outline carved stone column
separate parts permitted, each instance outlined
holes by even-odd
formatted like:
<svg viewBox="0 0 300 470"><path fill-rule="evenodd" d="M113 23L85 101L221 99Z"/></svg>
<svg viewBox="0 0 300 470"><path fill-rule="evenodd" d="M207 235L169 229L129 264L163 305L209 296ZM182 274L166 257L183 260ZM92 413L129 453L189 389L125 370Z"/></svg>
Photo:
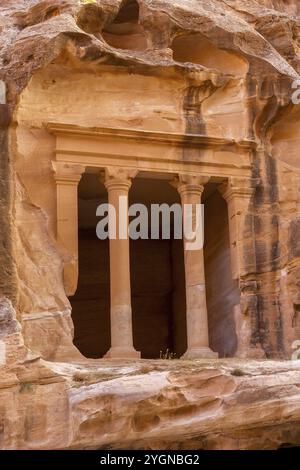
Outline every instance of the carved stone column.
<svg viewBox="0 0 300 470"><path fill-rule="evenodd" d="M57 192L57 239L59 244L63 250L64 264L64 270L63 274L65 291L67 296L71 296L75 294L77 288L78 278L78 198L77 191L79 182L85 169L84 165L59 162L51 162L55 172L55 176Z"/></svg>
<svg viewBox="0 0 300 470"><path fill-rule="evenodd" d="M136 172L126 171L115 169L107 169L104 183L108 192L108 202L115 208L116 214L116 238L110 238L109 244L110 248L110 294L111 304L110 308L111 328L111 348L104 357L121 359L130 358L140 358L140 353L134 349L133 342L132 316L131 299L130 266L128 224L128 195L131 184L131 178L135 176ZM120 226L124 234L120 233ZM120 203L122 206L120 211Z"/></svg>
<svg viewBox="0 0 300 470"><path fill-rule="evenodd" d="M246 218L251 198L254 194L255 188L251 179L233 177L218 188L227 203L229 223L231 258L232 278L238 280L243 274L247 274L255 268L254 250L253 247L246 248L247 243L254 244L253 227L250 220L247 225Z"/></svg>
<svg viewBox="0 0 300 470"><path fill-rule="evenodd" d="M186 282L186 298L187 338L188 348L183 357L187 359L206 358L217 358L218 354L213 352L209 347L208 321L207 312L204 264L203 248L195 250L190 250L186 248L190 241L185 238L184 243L185 274ZM184 219L187 209L187 205L191 205L193 212L193 224L194 226L196 211L196 205L201 205L201 197L204 189L204 185L209 181L210 177L199 177L180 175L177 184L177 189L181 197L181 201L183 208Z"/></svg>

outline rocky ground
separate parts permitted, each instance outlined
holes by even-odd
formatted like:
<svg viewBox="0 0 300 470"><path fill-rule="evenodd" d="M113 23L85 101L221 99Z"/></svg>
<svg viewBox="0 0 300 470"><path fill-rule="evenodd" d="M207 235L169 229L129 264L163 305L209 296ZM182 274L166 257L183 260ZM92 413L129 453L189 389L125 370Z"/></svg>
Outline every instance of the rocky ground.
<svg viewBox="0 0 300 470"><path fill-rule="evenodd" d="M134 362L113 362L105 360L91 360L76 364L47 362L36 358L27 359L9 369L0 369L0 443L2 449L211 449L276 449L282 446L295 446L300 444L300 361L246 361L231 359L218 361L142 360Z"/></svg>

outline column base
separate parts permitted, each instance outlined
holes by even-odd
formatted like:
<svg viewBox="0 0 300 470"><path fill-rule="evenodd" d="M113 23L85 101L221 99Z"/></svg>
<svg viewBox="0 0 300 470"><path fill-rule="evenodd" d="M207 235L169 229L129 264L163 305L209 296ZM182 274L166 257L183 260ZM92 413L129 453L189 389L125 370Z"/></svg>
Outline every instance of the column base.
<svg viewBox="0 0 300 470"><path fill-rule="evenodd" d="M108 352L102 357L109 359L137 359L141 358L141 353L137 351L133 348L123 348L113 347L108 350Z"/></svg>
<svg viewBox="0 0 300 470"><path fill-rule="evenodd" d="M186 360L203 359L218 359L218 354L207 347L202 347L204 348L193 348L189 349L182 355L180 359Z"/></svg>

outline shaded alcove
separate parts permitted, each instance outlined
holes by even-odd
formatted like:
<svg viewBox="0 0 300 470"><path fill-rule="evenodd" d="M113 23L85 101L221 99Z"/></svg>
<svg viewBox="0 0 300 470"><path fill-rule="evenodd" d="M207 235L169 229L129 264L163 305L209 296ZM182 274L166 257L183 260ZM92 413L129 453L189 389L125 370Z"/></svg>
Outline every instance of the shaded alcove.
<svg viewBox="0 0 300 470"><path fill-rule="evenodd" d="M74 324L74 343L83 355L90 358L100 358L106 353L110 346L110 301L109 260L109 245L108 240L99 240L96 235L96 225L99 220L96 216L96 209L100 203L107 203L107 192L98 175L94 174L84 174L78 187L78 216L79 238L79 274L78 287L74 296L70 299L72 308L72 317Z"/></svg>
<svg viewBox="0 0 300 470"><path fill-rule="evenodd" d="M176 37L173 41L171 47L173 51L173 57L175 61L185 63L187 62L199 64L210 69L215 69L223 73L232 74L236 76L242 76L246 74L248 70L248 63L234 52L220 49L213 44L200 33L196 33L192 34L183 34Z"/></svg>
<svg viewBox="0 0 300 470"><path fill-rule="evenodd" d="M147 49L147 40L142 27L139 23L139 6L136 0L125 0L122 5L118 14L112 23L108 25L106 25L102 32L103 39L111 46L119 49L143 51Z"/></svg>
<svg viewBox="0 0 300 470"><path fill-rule="evenodd" d="M159 240L130 240L133 333L134 345L144 358L160 358L160 350L164 353L168 350L180 357L186 350L185 284L183 250L182 240L163 240L160 235ZM109 243L98 239L96 235L96 226L100 219L96 217L96 209L99 204L107 202L107 191L96 174L84 174L78 189L79 213L79 280L76 294L70 299L72 307L72 316L74 324L74 343L85 357L101 358L110 347L110 304L109 263ZM180 203L177 191L165 180L135 178L130 193L130 204L141 203L149 207L151 203Z"/></svg>
<svg viewBox="0 0 300 470"><path fill-rule="evenodd" d="M235 321L235 309L240 303L240 293L237 280L232 280L230 253L228 214L226 201L222 197L218 190L211 185L211 189L205 199L205 235L204 252L208 317L210 346L212 350L219 353L219 357L234 357L237 347L237 339Z"/></svg>
<svg viewBox="0 0 300 470"><path fill-rule="evenodd" d="M141 352L143 358L160 358L160 352L164 353L168 350L173 353L179 358L185 351L187 347L186 336L186 306L183 246L182 240L174 240L172 233L174 227L171 227L171 239L167 240L162 238L160 226L160 236L158 240L149 239L130 240L131 258L131 277L134 345L137 350ZM176 203L180 204L179 194L167 181L156 179L143 179L135 178L130 194L130 203L141 203L145 204L150 214L150 205L167 203L169 205Z"/></svg>
<svg viewBox="0 0 300 470"><path fill-rule="evenodd" d="M161 225L159 239L130 240L131 281L133 332L134 345L144 358L159 358L161 350L164 354L167 349L179 357L186 351L187 345L186 322L186 303L183 242L173 238L166 240L161 237ZM109 269L109 242L100 240L96 237L96 226L99 219L96 215L96 209L100 203L107 203L107 192L98 175L90 173L83 176L79 186L79 279L77 293L71 298L72 314L75 330L74 343L86 357L101 358L110 347L110 292ZM230 255L227 205L213 184L208 184L203 195L205 207L205 242L204 251L210 347L222 357L229 357L235 354L237 344L234 315L235 306L239 304L239 292L237 282L232 280L230 264ZM141 203L147 207L150 215L150 204L180 204L180 199L176 190L165 179L140 177L134 179L129 195L130 204Z"/></svg>

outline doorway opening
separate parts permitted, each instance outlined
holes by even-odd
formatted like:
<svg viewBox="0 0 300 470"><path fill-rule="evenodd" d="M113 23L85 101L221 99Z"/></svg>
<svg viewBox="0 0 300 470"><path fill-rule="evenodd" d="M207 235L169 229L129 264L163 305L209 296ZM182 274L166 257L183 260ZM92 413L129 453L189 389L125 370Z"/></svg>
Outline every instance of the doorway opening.
<svg viewBox="0 0 300 470"><path fill-rule="evenodd" d="M79 251L79 275L77 291L74 296L70 299L72 307L72 317L74 325L74 344L86 358L101 358L110 347L110 297L109 244L108 240L98 240L96 233L96 225L99 220L96 216L96 210L99 204L108 202L107 191L98 174L84 173L78 188L78 219Z"/></svg>
<svg viewBox="0 0 300 470"><path fill-rule="evenodd" d="M130 240L131 282L131 290L134 348L141 352L142 358L159 358L168 354L178 358L184 353L187 347L186 336L186 312L183 240L163 239L160 232L159 239ZM77 291L71 299L72 317L74 324L74 343L83 355L89 358L102 358L110 347L110 296L109 263L109 240L98 240L96 233L96 226L100 219L96 217L96 209L99 204L108 202L107 192L98 175L91 173L87 173L82 177L78 190L79 262L79 278ZM166 180L142 178L134 178L129 195L129 204L142 203L149 209L151 204L180 204L179 194ZM171 225L171 236L174 229Z"/></svg>
<svg viewBox="0 0 300 470"><path fill-rule="evenodd" d="M187 349L186 332L186 307L184 261L183 240L174 239L174 221L171 217L171 239L163 239L160 220L159 239L145 239L131 240L130 245L131 267L131 278L134 348L141 352L141 358L157 358L164 357L168 352L178 359ZM168 181L162 179L136 178L133 183L130 194L130 203L143 203L147 208L150 215L150 204L166 204L170 206L176 203L180 204L180 199L176 189L171 186Z"/></svg>
<svg viewBox="0 0 300 470"><path fill-rule="evenodd" d="M207 304L210 348L219 354L219 357L234 357L237 349L237 341L235 313L240 303L240 292L237 280L232 279L230 249L228 217L227 204L217 189L217 186L213 184L207 184L203 197L205 214L204 235L204 249L205 271Z"/></svg>

